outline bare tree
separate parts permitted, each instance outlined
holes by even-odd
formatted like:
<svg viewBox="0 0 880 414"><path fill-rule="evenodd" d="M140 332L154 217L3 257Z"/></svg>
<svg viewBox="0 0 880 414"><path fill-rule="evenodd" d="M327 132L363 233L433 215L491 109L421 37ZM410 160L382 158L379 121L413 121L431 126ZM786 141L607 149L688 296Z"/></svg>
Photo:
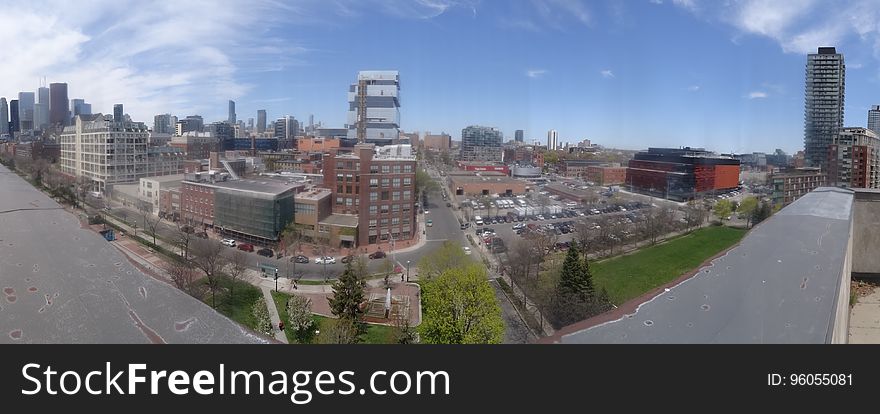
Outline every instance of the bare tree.
<svg viewBox="0 0 880 414"><path fill-rule="evenodd" d="M230 280L230 301L234 301L234 287L237 281L244 277L247 267L247 257L243 251L235 250L226 265L226 273Z"/></svg>
<svg viewBox="0 0 880 414"><path fill-rule="evenodd" d="M226 260L222 255L223 246L218 243L208 240L198 239L194 241L192 248L193 257L191 261L195 267L204 273L207 279L207 285L211 292L212 300L212 307L216 308L216 292L219 286Z"/></svg>
<svg viewBox="0 0 880 414"><path fill-rule="evenodd" d="M193 296L197 296L200 291L197 287L198 272L189 261L170 260L165 263L164 270L170 275L172 282L177 288Z"/></svg>
<svg viewBox="0 0 880 414"><path fill-rule="evenodd" d="M143 212L143 228L146 233L152 237L153 245L157 246L157 236L159 223L163 220L161 216L155 216L149 212Z"/></svg>

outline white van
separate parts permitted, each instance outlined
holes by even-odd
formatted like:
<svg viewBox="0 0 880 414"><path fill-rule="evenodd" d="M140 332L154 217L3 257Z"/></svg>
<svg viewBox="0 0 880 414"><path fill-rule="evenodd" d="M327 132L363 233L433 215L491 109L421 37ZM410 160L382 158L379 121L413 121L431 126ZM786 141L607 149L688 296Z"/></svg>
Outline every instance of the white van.
<svg viewBox="0 0 880 414"><path fill-rule="evenodd" d="M478 216L476 216L475 215L474 222L477 226L482 226L484 223L482 217Z"/></svg>

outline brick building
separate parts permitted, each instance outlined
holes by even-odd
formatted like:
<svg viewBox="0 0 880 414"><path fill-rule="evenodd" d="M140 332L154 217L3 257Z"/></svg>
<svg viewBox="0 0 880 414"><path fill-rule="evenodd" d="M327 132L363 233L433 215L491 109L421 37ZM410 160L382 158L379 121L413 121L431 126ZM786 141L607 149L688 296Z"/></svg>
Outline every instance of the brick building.
<svg viewBox="0 0 880 414"><path fill-rule="evenodd" d="M819 187L826 186L828 176L818 168L800 168L788 170L772 174L768 180L772 188L772 201L775 206L781 205L782 206L788 205L804 195Z"/></svg>
<svg viewBox="0 0 880 414"><path fill-rule="evenodd" d="M453 172L448 174L448 181L450 192L457 195L470 196L511 195L525 194L530 188L526 182L508 177L506 174L493 172L473 172L465 171L463 172Z"/></svg>
<svg viewBox="0 0 880 414"><path fill-rule="evenodd" d="M880 188L880 139L872 130L860 127L856 128L844 128L834 140L833 144L829 146L828 163L828 177L835 186L851 188Z"/></svg>
<svg viewBox="0 0 880 414"><path fill-rule="evenodd" d="M356 246L362 246L379 243L391 240L410 240L417 235L416 212L416 191L415 186L416 160L410 145L395 145L376 148L373 144L358 144L350 152L341 149L331 150L324 158L324 179L323 186L331 190L333 215L346 215L356 217L355 223L360 225L356 231ZM330 224L351 225L350 221Z"/></svg>
<svg viewBox="0 0 880 414"><path fill-rule="evenodd" d="M626 179L626 167L620 167L589 166L591 167L587 167L586 176L587 180L588 180L602 186L620 185L624 183Z"/></svg>

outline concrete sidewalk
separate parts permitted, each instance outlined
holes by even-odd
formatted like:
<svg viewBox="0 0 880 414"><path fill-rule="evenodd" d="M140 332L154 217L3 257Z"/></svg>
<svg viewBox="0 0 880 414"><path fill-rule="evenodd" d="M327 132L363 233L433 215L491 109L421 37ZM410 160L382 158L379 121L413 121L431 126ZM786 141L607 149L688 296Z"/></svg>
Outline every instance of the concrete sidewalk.
<svg viewBox="0 0 880 414"><path fill-rule="evenodd" d="M272 324L274 335L277 340L285 343L289 343L286 334L282 331L278 329L280 318L277 308L271 294L271 290L264 286L260 286L264 298L267 306Z"/></svg>

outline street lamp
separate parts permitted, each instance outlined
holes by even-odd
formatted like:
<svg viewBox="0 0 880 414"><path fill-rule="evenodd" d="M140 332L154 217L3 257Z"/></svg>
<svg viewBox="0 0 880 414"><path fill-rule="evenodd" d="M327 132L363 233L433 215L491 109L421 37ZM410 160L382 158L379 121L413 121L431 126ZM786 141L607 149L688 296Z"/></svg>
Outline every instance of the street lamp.
<svg viewBox="0 0 880 414"><path fill-rule="evenodd" d="M412 261L408 260L406 262L406 281L408 284L409 280L409 269L411 262Z"/></svg>
<svg viewBox="0 0 880 414"><path fill-rule="evenodd" d="M274 275L275 285L275 291L278 292L278 280L279 276L278 274L278 270L276 267Z"/></svg>

